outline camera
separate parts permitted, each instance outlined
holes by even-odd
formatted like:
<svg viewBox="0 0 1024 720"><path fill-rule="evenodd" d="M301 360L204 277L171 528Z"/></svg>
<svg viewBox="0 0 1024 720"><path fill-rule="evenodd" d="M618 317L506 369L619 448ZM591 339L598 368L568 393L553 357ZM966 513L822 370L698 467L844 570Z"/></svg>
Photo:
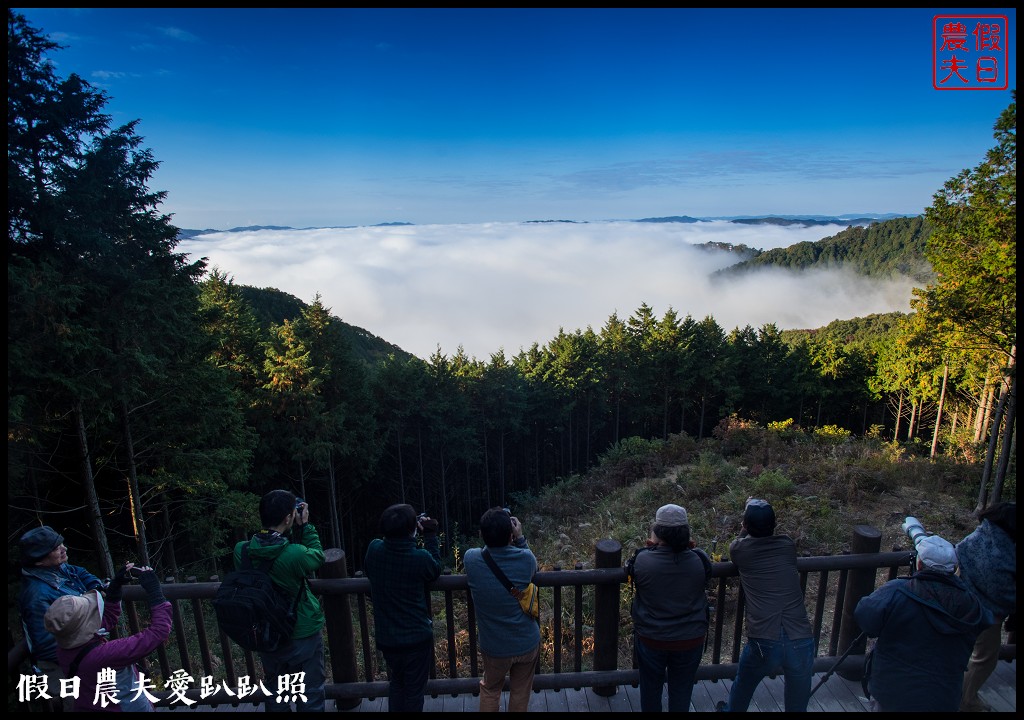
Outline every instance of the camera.
<svg viewBox="0 0 1024 720"><path fill-rule="evenodd" d="M305 503L305 501L300 497L296 497L295 508L296 510L301 511L302 507Z"/></svg>
<svg viewBox="0 0 1024 720"><path fill-rule="evenodd" d="M506 507L501 508L505 514L511 517L512 514L510 508Z"/></svg>
<svg viewBox="0 0 1024 720"><path fill-rule="evenodd" d="M423 512L418 515L416 519L417 519L417 522L421 522L429 517L427 513Z"/></svg>
<svg viewBox="0 0 1024 720"><path fill-rule="evenodd" d="M924 528L922 523L916 517L908 516L905 520L901 527L915 545L916 546L919 538L929 535Z"/></svg>

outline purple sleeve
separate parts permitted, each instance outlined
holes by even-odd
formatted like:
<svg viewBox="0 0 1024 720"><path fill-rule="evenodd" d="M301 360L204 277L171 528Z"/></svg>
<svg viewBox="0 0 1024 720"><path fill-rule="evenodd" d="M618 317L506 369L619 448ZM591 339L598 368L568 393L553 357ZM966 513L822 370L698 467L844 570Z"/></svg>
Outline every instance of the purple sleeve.
<svg viewBox="0 0 1024 720"><path fill-rule="evenodd" d="M166 641L170 635L171 625L171 603L165 602L151 607L151 620L149 626L136 634L106 642L89 653L83 662L80 674L87 672L94 673L102 667L121 668L141 660ZM108 613L104 612L104 618L108 618ZM121 614L118 608L117 615Z"/></svg>

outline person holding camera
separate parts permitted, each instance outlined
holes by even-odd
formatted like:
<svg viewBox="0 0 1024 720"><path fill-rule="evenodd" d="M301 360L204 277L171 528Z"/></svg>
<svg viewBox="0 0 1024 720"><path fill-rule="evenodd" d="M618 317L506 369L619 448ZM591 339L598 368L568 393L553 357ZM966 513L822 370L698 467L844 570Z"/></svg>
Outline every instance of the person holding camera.
<svg viewBox="0 0 1024 720"><path fill-rule="evenodd" d="M916 551L915 574L891 580L858 602L854 614L856 622L866 635L878 639L869 654L865 674L873 711L884 712L957 712L960 706L962 681L976 638L983 629L992 623L992 615L956 574L957 556L954 547L942 537L927 534L916 518L908 517L903 528L914 542Z"/></svg>
<svg viewBox="0 0 1024 720"><path fill-rule="evenodd" d="M506 508L496 507L485 511L480 520L480 535L487 547L467 549L464 558L464 566L475 607L484 677L480 680L480 712L497 712L506 676L509 680L508 712L527 712L539 652L540 634L538 622L524 611L519 602L492 570L484 556L484 551L516 588L523 588L532 582L537 570L536 558L529 548L520 521Z"/></svg>
<svg viewBox="0 0 1024 720"><path fill-rule="evenodd" d="M105 598L97 588L83 595L65 595L56 599L44 615L44 626L55 637L57 658L62 671L67 678L77 677L80 681L77 697L73 702L73 710L79 712L151 712L155 709L146 694L139 691L139 672L136 664L167 640L171 632L172 605L164 598L159 580L153 568L126 563L107 586ZM120 617L123 585L135 578L146 592L150 607L151 618L149 627L126 637L111 640L109 630L115 628Z"/></svg>
<svg viewBox="0 0 1024 720"><path fill-rule="evenodd" d="M639 686L642 712L662 712L662 689L668 684L668 711L688 713L697 671L701 662L709 621L706 585L712 570L710 559L692 540L686 510L679 505L667 504L657 510L645 547L638 550L627 565L627 571L635 592L631 610L634 626L634 646L639 672Z"/></svg>
<svg viewBox="0 0 1024 720"><path fill-rule="evenodd" d="M985 711L990 709L977 693L996 667L1002 643L1002 626L1007 617L1015 613L1016 603L1016 502L999 502L980 511L977 516L979 523L976 529L957 544L956 549L959 565L959 574L964 583L994 615L994 622L978 636L964 677L960 708L961 712Z"/></svg>
<svg viewBox="0 0 1024 720"><path fill-rule="evenodd" d="M385 537L372 540L367 550L364 562L364 573L370 581L376 645L384 657L389 681L388 712L422 712L426 685L434 659L433 621L429 611L429 584L437 580L442 570L438 537L438 522L425 514L417 515L413 507L407 504L396 504L389 507L381 514L378 531ZM417 532L422 532L423 548L417 546Z"/></svg>
<svg viewBox="0 0 1024 720"><path fill-rule="evenodd" d="M756 688L763 678L781 668L785 679L785 712L806 712L810 695L815 651L813 633L808 617L797 564L796 544L787 535L775 535L776 517L773 507L764 499L748 498L744 511L740 536L730 544L730 559L737 568L746 600L745 617L747 642L741 654L736 677L730 690L728 703L719 702L715 707L720 711L746 712Z"/></svg>
<svg viewBox="0 0 1024 720"><path fill-rule="evenodd" d="M304 673L305 701L300 697L295 704L299 711L323 712L325 708L325 666L323 641L324 613L320 601L312 592L306 579L322 567L325 561L325 555L315 526L309 521L309 505L287 490L279 489L266 493L261 499L259 507L261 530L248 539L235 544L233 555L234 565L237 570L242 566L242 548L247 546L247 555L254 565L267 560L273 561L269 571L271 581L289 598L298 598L295 624L291 640L272 652L259 653L266 678L277 687L277 679L287 674ZM264 710L289 712L289 705L268 699Z"/></svg>

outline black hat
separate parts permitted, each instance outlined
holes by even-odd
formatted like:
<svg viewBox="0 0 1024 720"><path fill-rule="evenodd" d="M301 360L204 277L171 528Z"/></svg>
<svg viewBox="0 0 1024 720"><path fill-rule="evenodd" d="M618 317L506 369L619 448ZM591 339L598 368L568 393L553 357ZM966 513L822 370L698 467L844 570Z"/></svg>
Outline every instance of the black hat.
<svg viewBox="0 0 1024 720"><path fill-rule="evenodd" d="M64 537L48 526L41 526L28 531L21 537L19 544L21 563L25 566L30 566L50 553L64 541Z"/></svg>
<svg viewBox="0 0 1024 720"><path fill-rule="evenodd" d="M776 521L774 510L768 502L762 499L751 498L747 502L744 513L743 521L748 533L755 537L764 537L772 535L775 529Z"/></svg>

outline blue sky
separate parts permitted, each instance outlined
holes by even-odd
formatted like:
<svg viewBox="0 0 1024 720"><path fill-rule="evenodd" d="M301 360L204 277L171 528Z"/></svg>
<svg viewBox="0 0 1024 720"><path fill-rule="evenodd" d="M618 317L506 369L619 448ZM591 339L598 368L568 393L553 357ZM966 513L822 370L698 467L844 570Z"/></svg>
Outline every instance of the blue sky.
<svg viewBox="0 0 1024 720"><path fill-rule="evenodd" d="M85 9L25 8L18 11L67 49L52 54L59 74L77 73L110 95L108 109L117 124L140 118L139 132L162 165L150 186L169 193L163 208L179 227L224 229L241 225L342 226L397 222L442 224L564 219L587 221L682 215L701 217L768 214L921 213L948 178L980 162L993 143L992 125L1011 100L1007 91L937 91L932 86L932 20L936 14L1006 15L1009 19L1009 87L1016 86L1015 9L639 9Z"/></svg>

